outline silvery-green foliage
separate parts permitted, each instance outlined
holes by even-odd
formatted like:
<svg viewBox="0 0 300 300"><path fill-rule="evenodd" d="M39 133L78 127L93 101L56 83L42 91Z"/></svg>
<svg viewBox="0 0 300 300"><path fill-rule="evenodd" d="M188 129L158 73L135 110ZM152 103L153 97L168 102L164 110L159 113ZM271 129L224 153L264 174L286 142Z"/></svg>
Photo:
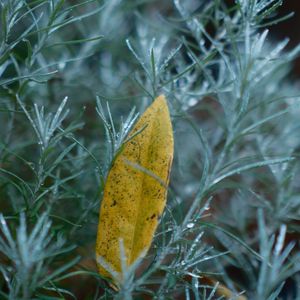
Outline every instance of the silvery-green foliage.
<svg viewBox="0 0 300 300"><path fill-rule="evenodd" d="M126 0L48 0L30 1L0 0L0 208L1 212L0 259L0 279L1 299L62 299L75 296L87 299L136 299L147 296L153 299L172 299L176 297L204 300L221 299L220 284L231 290L231 300L242 294L250 299L283 300L299 298L299 233L300 203L299 187L300 112L298 87L289 78L290 65L299 54L299 47L287 51L288 40L274 41L269 27L293 14L277 18L277 9L285 2L281 0L238 0L234 1L176 0L160 1ZM139 114L162 92L166 95L171 113L175 139L175 154L170 183L168 204L150 250L128 268L125 255L121 250L123 264L121 288L118 292L100 278L95 267L94 248L97 226L99 205L109 169L122 148ZM90 289L82 297L77 289L77 279ZM76 259L78 254L82 256L81 264ZM209 285L205 278L213 279Z"/></svg>
<svg viewBox="0 0 300 300"><path fill-rule="evenodd" d="M16 230L16 234L12 233L2 214L0 217L0 228L1 232L0 245L0 250L3 256L8 259L8 263L1 266L1 272L5 280L8 287L7 299L31 299L38 288L46 289L51 287L51 281L61 273L71 266L70 264L49 274L49 265L56 256L72 249L64 248L65 244L65 240L59 235L56 240L51 233L51 224L46 214L41 215L39 219L29 234L28 227L24 214L21 214L19 227ZM72 263L77 263L77 260Z"/></svg>

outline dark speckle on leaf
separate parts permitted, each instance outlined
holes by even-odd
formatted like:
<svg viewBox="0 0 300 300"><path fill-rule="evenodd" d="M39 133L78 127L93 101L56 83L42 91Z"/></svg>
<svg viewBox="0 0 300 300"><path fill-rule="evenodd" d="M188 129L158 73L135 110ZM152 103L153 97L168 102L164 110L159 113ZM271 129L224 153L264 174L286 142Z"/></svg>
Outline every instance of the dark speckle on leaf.
<svg viewBox="0 0 300 300"><path fill-rule="evenodd" d="M113 200L113 204L112 202L111 207L115 206L117 203L117 201L115 200Z"/></svg>

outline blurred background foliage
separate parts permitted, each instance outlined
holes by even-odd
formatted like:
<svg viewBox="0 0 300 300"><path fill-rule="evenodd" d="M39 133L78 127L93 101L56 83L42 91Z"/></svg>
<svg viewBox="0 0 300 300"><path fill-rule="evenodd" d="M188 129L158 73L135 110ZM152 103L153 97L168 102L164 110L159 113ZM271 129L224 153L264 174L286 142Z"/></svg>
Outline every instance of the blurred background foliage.
<svg viewBox="0 0 300 300"><path fill-rule="evenodd" d="M300 299L299 272L300 268L299 251L300 186L299 181L300 118L298 73L299 39L296 23L299 19L291 14L298 7L296 1L264 0L209 1L193 0L108 0L69 1L65 0L0 0L0 231L0 299L218 299L289 300ZM134 107L139 114L162 92L167 97L173 121L175 140L175 155L170 184L168 205L148 256L126 274L123 288L116 292L97 274L94 252L99 208L106 176L114 156L112 144L121 145L124 122ZM104 122L118 127L120 132L107 138ZM102 108L102 115L97 113L97 98ZM290 44L285 36L295 37Z"/></svg>

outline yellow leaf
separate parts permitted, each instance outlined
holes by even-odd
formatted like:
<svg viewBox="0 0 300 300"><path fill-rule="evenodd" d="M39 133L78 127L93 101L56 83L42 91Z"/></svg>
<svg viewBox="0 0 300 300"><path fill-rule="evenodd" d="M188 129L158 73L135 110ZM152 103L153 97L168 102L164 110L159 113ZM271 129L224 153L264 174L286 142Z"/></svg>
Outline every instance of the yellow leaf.
<svg viewBox="0 0 300 300"><path fill-rule="evenodd" d="M101 204L96 247L96 258L102 257L114 271L121 273L120 249L119 240L123 240L127 266L132 265L141 254L149 249L160 217L165 207L169 175L173 157L173 135L169 112L165 97L161 94L148 108L140 118L130 133L127 142L115 160L106 180L103 199ZM103 267L98 264L100 274L107 277L113 278Z"/></svg>

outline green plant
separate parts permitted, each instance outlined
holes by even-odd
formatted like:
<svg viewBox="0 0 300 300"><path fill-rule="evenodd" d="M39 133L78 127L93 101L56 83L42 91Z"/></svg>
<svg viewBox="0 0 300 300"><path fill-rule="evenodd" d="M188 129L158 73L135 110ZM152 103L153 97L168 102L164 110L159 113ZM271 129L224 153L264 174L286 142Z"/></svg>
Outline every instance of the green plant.
<svg viewBox="0 0 300 300"><path fill-rule="evenodd" d="M237 0L231 3L221 0L206 1L104 0L69 1L65 0L0 0L0 202L1 208L0 243L1 299L142 299L147 296L151 299L238 299L240 293L252 300L300 299L299 226L300 209L299 186L299 92L289 77L290 65L299 54L300 48L285 50L288 40L272 41L267 28L291 15L278 19L276 12L282 0ZM161 93L165 94L171 111L175 141L175 151L167 206L149 253L124 271L122 287L116 292L97 272L94 252L100 203L108 171L137 117L133 110L141 113ZM220 283L230 291L231 295L223 295Z"/></svg>

